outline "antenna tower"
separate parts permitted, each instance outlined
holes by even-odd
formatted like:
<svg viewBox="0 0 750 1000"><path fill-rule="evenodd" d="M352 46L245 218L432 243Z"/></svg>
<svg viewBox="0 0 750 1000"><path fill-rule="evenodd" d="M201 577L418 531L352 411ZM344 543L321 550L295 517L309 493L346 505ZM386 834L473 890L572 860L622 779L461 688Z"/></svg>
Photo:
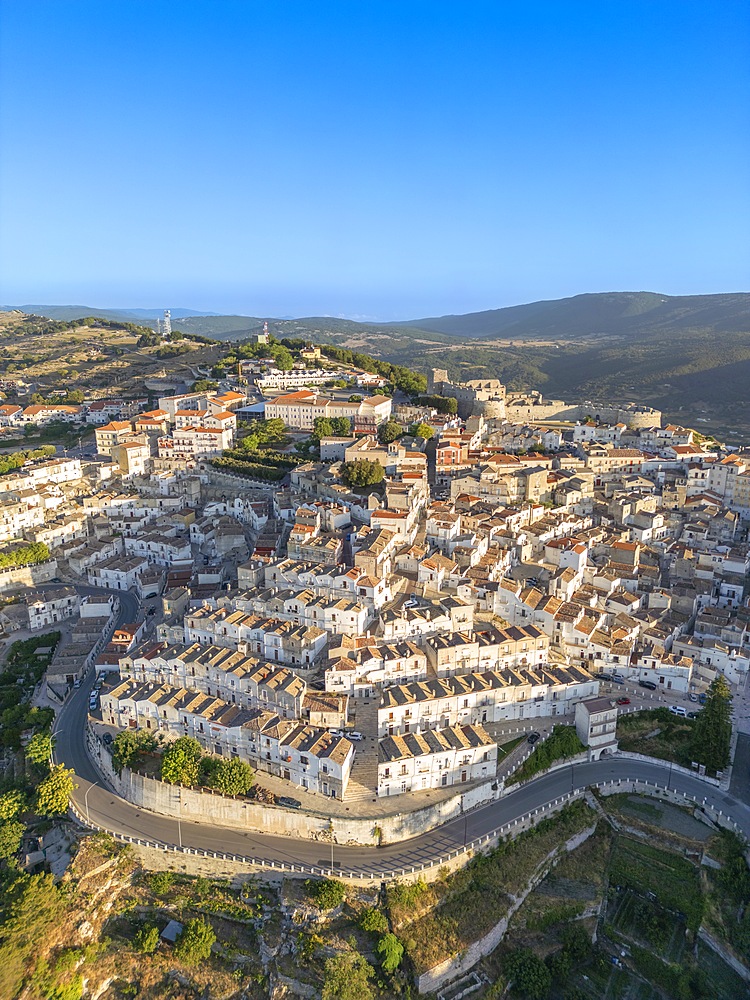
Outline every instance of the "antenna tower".
<svg viewBox="0 0 750 1000"><path fill-rule="evenodd" d="M172 331L171 326L171 313L169 309L164 310L163 330L164 338L169 337Z"/></svg>

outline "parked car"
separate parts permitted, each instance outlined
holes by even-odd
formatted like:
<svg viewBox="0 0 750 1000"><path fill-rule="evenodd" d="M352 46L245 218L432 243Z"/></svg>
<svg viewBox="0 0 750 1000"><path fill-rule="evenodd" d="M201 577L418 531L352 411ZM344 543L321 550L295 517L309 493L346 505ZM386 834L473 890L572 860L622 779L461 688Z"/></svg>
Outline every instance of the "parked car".
<svg viewBox="0 0 750 1000"><path fill-rule="evenodd" d="M344 737L346 734L340 729L330 729L329 732L332 736L339 737Z"/></svg>
<svg viewBox="0 0 750 1000"><path fill-rule="evenodd" d="M683 706L673 705L668 707L671 714L681 717L687 717L687 710Z"/></svg>
<svg viewBox="0 0 750 1000"><path fill-rule="evenodd" d="M640 680L638 682L639 686L651 690L657 690L657 684L653 682L646 680Z"/></svg>
<svg viewBox="0 0 750 1000"><path fill-rule="evenodd" d="M90 696L89 703L89 709L93 711L98 708L99 700L99 696L97 692L92 692Z"/></svg>
<svg viewBox="0 0 750 1000"><path fill-rule="evenodd" d="M103 736L103 742L107 745L111 745L113 742L113 737L111 733L107 732Z"/></svg>
<svg viewBox="0 0 750 1000"><path fill-rule="evenodd" d="M358 742L363 740L364 738L363 734L357 731L349 731L344 734L346 738L352 741Z"/></svg>
<svg viewBox="0 0 750 1000"><path fill-rule="evenodd" d="M537 743L540 738L540 733L536 732L531 732L527 738L527 743L533 745Z"/></svg>
<svg viewBox="0 0 750 1000"><path fill-rule="evenodd" d="M700 711L690 711L692 712L688 712L686 717L689 719L697 719L700 714L701 714Z"/></svg>
<svg viewBox="0 0 750 1000"><path fill-rule="evenodd" d="M688 695L689 700L693 702L697 702L698 701L698 697L699 696L694 693L690 692Z"/></svg>
<svg viewBox="0 0 750 1000"><path fill-rule="evenodd" d="M302 805L300 801L288 796L280 796L277 800L278 804L289 808L300 809Z"/></svg>
<svg viewBox="0 0 750 1000"><path fill-rule="evenodd" d="M628 705L631 703L629 698L627 697L621 697L617 699L616 704L619 705Z"/></svg>
<svg viewBox="0 0 750 1000"><path fill-rule="evenodd" d="M698 700L699 704L704 705L706 702L706 693L702 693L698 696Z"/></svg>
<svg viewBox="0 0 750 1000"><path fill-rule="evenodd" d="M611 682L613 678L611 673L604 672L600 672L595 675L597 679L605 681L609 681Z"/></svg>
<svg viewBox="0 0 750 1000"><path fill-rule="evenodd" d="M625 678L623 674L614 673L611 678L612 682L622 685L625 683Z"/></svg>

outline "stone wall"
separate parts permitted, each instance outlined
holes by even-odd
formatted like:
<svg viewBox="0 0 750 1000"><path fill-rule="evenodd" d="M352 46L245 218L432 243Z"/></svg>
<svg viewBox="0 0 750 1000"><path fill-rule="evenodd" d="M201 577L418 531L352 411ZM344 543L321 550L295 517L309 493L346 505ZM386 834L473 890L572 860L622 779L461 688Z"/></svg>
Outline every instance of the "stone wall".
<svg viewBox="0 0 750 1000"><path fill-rule="evenodd" d="M58 566L56 558L39 564L14 568L0 568L0 592L18 589L24 587L33 587L43 583L50 582L58 576Z"/></svg>

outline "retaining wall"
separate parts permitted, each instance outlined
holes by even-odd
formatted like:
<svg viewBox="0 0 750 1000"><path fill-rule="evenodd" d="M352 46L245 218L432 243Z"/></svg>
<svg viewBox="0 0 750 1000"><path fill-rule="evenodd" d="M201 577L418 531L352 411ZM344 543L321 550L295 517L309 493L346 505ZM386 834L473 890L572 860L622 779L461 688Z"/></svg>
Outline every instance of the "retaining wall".
<svg viewBox="0 0 750 1000"><path fill-rule="evenodd" d="M98 739L88 730L88 750L113 788L125 799L141 808L170 817L200 821L254 832L325 841L343 845L359 845L372 846L396 843L423 834L499 797L502 791L493 789L494 779L443 800L410 812L364 818L360 818L298 810L235 799L205 790L178 787L124 768L120 776L114 771L109 753L104 751Z"/></svg>
<svg viewBox="0 0 750 1000"><path fill-rule="evenodd" d="M13 568L9 567L0 568L0 591L12 590L24 587L32 587L42 583L50 582L58 576L58 565L56 559L51 559L43 563Z"/></svg>

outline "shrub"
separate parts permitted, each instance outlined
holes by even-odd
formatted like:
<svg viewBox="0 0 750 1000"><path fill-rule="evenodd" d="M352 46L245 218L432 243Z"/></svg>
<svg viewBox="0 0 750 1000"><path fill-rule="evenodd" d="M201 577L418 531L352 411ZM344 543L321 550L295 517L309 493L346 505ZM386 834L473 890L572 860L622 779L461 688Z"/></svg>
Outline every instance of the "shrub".
<svg viewBox="0 0 750 1000"><path fill-rule="evenodd" d="M386 933L379 939L376 949L381 958L381 963L383 970L387 973L392 973L397 969L401 962L404 951L404 947L397 937L392 933Z"/></svg>
<svg viewBox="0 0 750 1000"><path fill-rule="evenodd" d="M384 913L375 907L371 907L364 910L359 922L361 929L371 933L383 934L388 931L388 922Z"/></svg>
<svg viewBox="0 0 750 1000"><path fill-rule="evenodd" d="M212 947L216 940L216 935L210 924L203 918L194 918L186 923L176 941L174 948L175 955L186 964L195 965L207 959L210 955Z"/></svg>
<svg viewBox="0 0 750 1000"><path fill-rule="evenodd" d="M160 936L158 928L152 924L145 924L139 928L134 937L133 945L136 950L144 954L151 954L156 951L160 941Z"/></svg>
<svg viewBox="0 0 750 1000"><path fill-rule="evenodd" d="M346 886L340 881L333 879L326 879L319 881L309 879L304 883L308 895L321 910L330 910L342 904L346 896Z"/></svg>

